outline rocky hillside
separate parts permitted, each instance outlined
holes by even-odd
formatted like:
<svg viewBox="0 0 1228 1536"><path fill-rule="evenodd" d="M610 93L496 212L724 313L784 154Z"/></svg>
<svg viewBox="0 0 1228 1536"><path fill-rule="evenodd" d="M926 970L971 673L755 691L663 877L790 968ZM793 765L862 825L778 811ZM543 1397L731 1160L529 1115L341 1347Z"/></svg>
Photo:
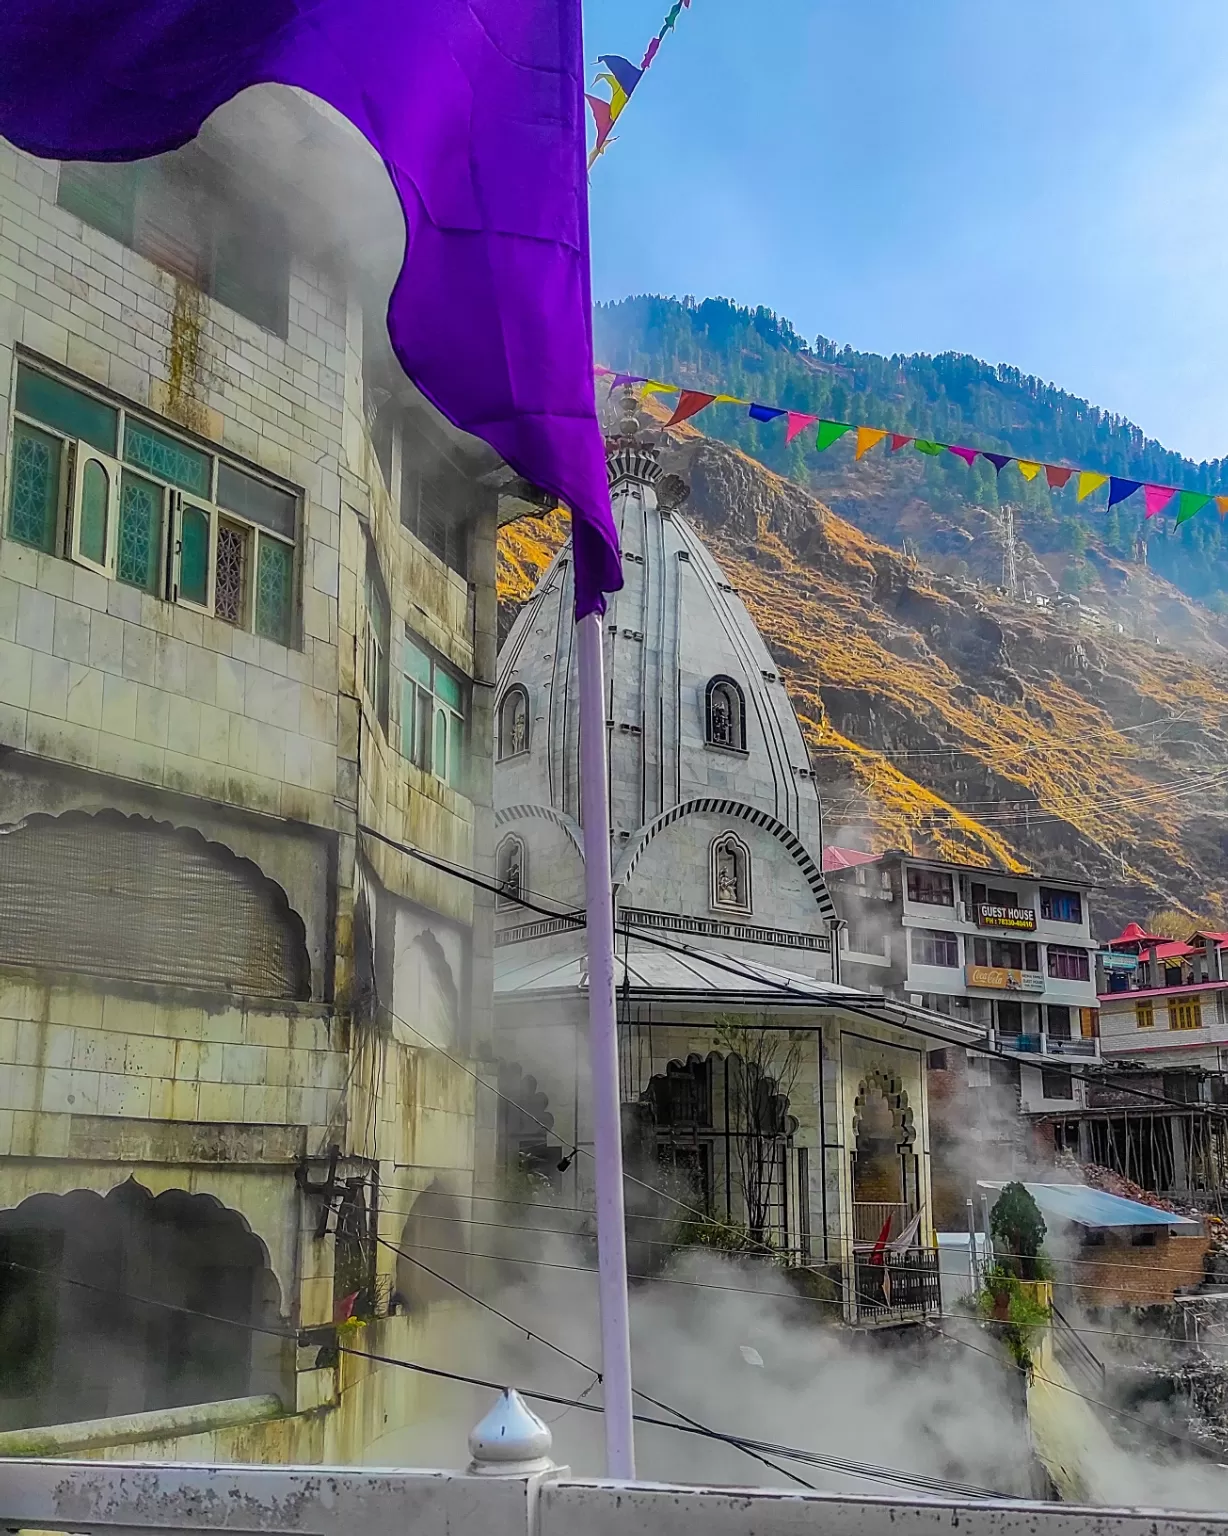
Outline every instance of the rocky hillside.
<svg viewBox="0 0 1228 1536"><path fill-rule="evenodd" d="M1156 907L1178 907L1201 919L1228 914L1228 652L1215 619L1153 574L1127 570L1121 599L1131 624L1063 602L1044 607L1008 600L992 588L927 568L838 515L808 491L731 447L684 427L669 434L664 458L692 487L686 510L748 605L786 677L820 782L828 841L869 848L904 847L1013 868L1075 873L1103 887L1093 904L1101 936ZM499 581L506 616L523 600L568 529L559 514L508 526L500 537ZM1166 643L1139 636L1166 614Z"/></svg>

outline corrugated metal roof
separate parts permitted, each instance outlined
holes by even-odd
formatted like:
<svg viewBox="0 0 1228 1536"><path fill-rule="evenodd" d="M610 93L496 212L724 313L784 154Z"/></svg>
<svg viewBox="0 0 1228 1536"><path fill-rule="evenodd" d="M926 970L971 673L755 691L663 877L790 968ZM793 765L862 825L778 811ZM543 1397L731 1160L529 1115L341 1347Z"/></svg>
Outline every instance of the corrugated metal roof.
<svg viewBox="0 0 1228 1536"><path fill-rule="evenodd" d="M885 1024L918 1029L935 1043L968 1044L981 1037L980 1028L880 995L768 966L747 958L677 944L666 950L639 945L633 938L625 950L620 940L615 959L615 980L620 998L628 993L635 1001L670 998L718 1009L735 1001L755 1007L815 1009L845 1005L877 1014ZM495 993L497 1005L552 994L587 996L587 963L582 936L546 955L531 955L521 944L495 948Z"/></svg>
<svg viewBox="0 0 1228 1536"><path fill-rule="evenodd" d="M880 861L882 855L828 845L823 851L822 866L824 872L832 872Z"/></svg>
<svg viewBox="0 0 1228 1536"><path fill-rule="evenodd" d="M1199 1230L1202 1226L1199 1221L1080 1184L1059 1184L1026 1182L1025 1186L1044 1215L1096 1228L1164 1227ZM1006 1187L1002 1181L978 1181L981 1187L998 1190Z"/></svg>

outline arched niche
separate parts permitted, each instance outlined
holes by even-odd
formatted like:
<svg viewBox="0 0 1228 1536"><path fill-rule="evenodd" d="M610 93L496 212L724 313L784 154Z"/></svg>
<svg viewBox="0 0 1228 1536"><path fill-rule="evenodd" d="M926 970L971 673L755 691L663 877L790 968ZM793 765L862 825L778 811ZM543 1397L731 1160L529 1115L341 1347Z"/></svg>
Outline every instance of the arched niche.
<svg viewBox="0 0 1228 1536"><path fill-rule="evenodd" d="M438 1302L458 1299L461 1288L468 1289L468 1263L466 1227L460 1201L437 1176L429 1186L416 1196L400 1235L394 1280L393 1307L415 1314Z"/></svg>
<svg viewBox="0 0 1228 1536"><path fill-rule="evenodd" d="M394 991L395 1005L394 1034L406 1044L419 1049L431 1045L448 1048L457 1042L460 1030L460 993L452 962L439 937L430 927L423 927L404 943L398 932Z"/></svg>
<svg viewBox="0 0 1228 1536"><path fill-rule="evenodd" d="M500 841L496 849L495 868L496 881L499 888L496 898L496 907L501 910L518 911L523 910L521 903L528 890L528 851L524 840L516 833L508 833Z"/></svg>
<svg viewBox="0 0 1228 1536"><path fill-rule="evenodd" d="M72 812L58 816L34 815L0 835L0 962L253 997L308 999L312 991L304 922L290 907L283 890L250 861L193 830L112 811Z"/></svg>
<svg viewBox="0 0 1228 1536"><path fill-rule="evenodd" d="M531 725L529 698L526 688L520 684L513 684L507 689L499 703L497 714L497 752L499 760L505 760L525 753L529 750Z"/></svg>
<svg viewBox="0 0 1228 1536"><path fill-rule="evenodd" d="M271 1392L290 1398L285 1384L294 1364L278 1286L264 1246L240 1213L208 1196L171 1188L156 1196L132 1178L103 1195L80 1189L61 1194L37 1194L0 1213L0 1425L11 1427L66 1422Z"/></svg>
<svg viewBox="0 0 1228 1536"><path fill-rule="evenodd" d="M731 751L745 752L747 748L745 695L739 683L728 675L718 675L710 679L705 688L705 737L708 745Z"/></svg>
<svg viewBox="0 0 1228 1536"><path fill-rule="evenodd" d="M726 831L714 838L710 846L709 867L710 906L714 911L748 914L753 910L751 853L747 844L734 831Z"/></svg>

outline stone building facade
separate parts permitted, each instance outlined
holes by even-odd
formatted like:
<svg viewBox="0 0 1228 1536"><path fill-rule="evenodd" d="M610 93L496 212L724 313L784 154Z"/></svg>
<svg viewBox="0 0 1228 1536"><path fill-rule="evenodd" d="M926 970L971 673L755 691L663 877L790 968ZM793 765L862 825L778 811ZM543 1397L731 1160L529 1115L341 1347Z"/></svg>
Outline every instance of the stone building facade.
<svg viewBox="0 0 1228 1536"><path fill-rule="evenodd" d="M881 1274L861 1275L879 1233L902 1234L919 1212L921 1247L932 1242L924 1031L940 1041L972 1039L973 1031L948 1019L839 985L835 913L821 870L821 809L806 748L782 679L744 604L682 514L687 487L661 470L655 438L633 414L612 425L607 459L627 578L606 617L607 713L623 1109L634 1269L659 1263L669 1222L709 1224L729 1238L829 1272L831 1302L851 1318L925 1311L937 1294L908 1281L884 1299ZM592 1208L591 1130L586 1085L586 975L583 940L569 914L584 902L583 836L579 818L577 681L572 637L571 550L566 546L518 616L500 651L496 712L496 1041L504 1090L513 1104L502 1118L502 1158L551 1180L571 1206Z"/></svg>
<svg viewBox="0 0 1228 1536"><path fill-rule="evenodd" d="M421 1409L419 1380L337 1353L338 1322L366 1331L366 1350L422 1352L448 1323L396 1249L421 1202L454 1217L471 1194L483 1138L475 1068L490 1036L492 913L488 897L400 851L403 844L464 866L489 867L491 844L491 690L495 661L494 534L509 473L482 445L451 430L407 385L389 351L382 315L404 232L383 168L342 120L297 93L262 87L222 110L188 148L135 166L57 166L0 146L0 1259L0 1428L269 1395L279 1428L244 1432L236 1455L357 1458Z"/></svg>

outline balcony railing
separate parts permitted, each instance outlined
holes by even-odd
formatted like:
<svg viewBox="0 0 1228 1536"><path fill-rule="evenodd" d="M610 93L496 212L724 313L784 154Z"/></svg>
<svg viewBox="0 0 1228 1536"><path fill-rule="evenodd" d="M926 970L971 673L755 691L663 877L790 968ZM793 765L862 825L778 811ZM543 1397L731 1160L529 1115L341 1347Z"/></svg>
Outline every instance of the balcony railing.
<svg viewBox="0 0 1228 1536"><path fill-rule="evenodd" d="M852 1207L853 1244L855 1248L872 1249L886 1231L886 1241L891 1241L900 1235L915 1213L914 1208L907 1203L885 1202L864 1202L854 1201Z"/></svg>
<svg viewBox="0 0 1228 1536"><path fill-rule="evenodd" d="M858 1255L853 1267L856 1280L854 1307L855 1320L862 1323L906 1321L941 1312L941 1294L937 1250L919 1248L900 1254L887 1253L882 1263L870 1263L864 1254Z"/></svg>
<svg viewBox="0 0 1228 1536"><path fill-rule="evenodd" d="M1006 1051L1050 1057L1084 1057L1095 1058L1099 1053L1099 1040L1079 1037L1060 1039L1035 1034L999 1035L999 1046Z"/></svg>

